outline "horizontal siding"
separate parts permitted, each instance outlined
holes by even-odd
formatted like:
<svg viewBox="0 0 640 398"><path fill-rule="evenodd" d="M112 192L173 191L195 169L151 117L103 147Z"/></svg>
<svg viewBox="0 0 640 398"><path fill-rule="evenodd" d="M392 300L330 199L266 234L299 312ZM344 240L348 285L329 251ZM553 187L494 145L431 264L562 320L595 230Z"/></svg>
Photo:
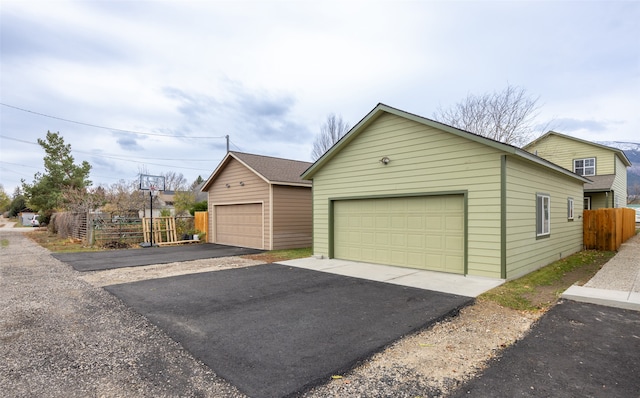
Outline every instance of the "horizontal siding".
<svg viewBox="0 0 640 398"><path fill-rule="evenodd" d="M506 164L507 185L506 200L506 220L507 232L506 253L507 279L516 278L582 249L582 216L583 206L582 182L571 180L557 173L550 172L536 165L526 164L521 160L508 156ZM545 193L550 195L551 213L550 238L536 239L536 193ZM574 221L569 221L567 217L567 201L569 197L574 198Z"/></svg>
<svg viewBox="0 0 640 398"><path fill-rule="evenodd" d="M314 254L327 256L329 249L329 199L379 195L393 195L458 191L468 191L468 274L496 277L500 277L500 244L499 240L500 222L500 152L487 146L390 114L384 114L374 121L329 162L315 174L313 210L314 214ZM392 160L385 166L378 161L385 155Z"/></svg>
<svg viewBox="0 0 640 398"><path fill-rule="evenodd" d="M627 201L627 168L617 156L616 159L616 176L612 188L614 192L615 197L618 201L617 206L615 202L613 203L613 207L622 207L626 207Z"/></svg>
<svg viewBox="0 0 640 398"><path fill-rule="evenodd" d="M264 247L269 248L271 244L269 211L270 213L269 190L269 185L262 179L235 159L231 158L229 161L219 173L217 177L208 190L209 224L208 242L215 243L215 204L222 204L245 203L262 203L264 214ZM229 183L229 189L225 186ZM245 185L240 185L241 181Z"/></svg>
<svg viewBox="0 0 640 398"><path fill-rule="evenodd" d="M578 159L596 157L596 175L601 175L614 174L615 170L615 166L614 162L617 157L613 151L607 149L555 135L550 135L534 145L527 147L527 151L535 154L537 150L537 155L558 165L568 170L573 171L573 160Z"/></svg>
<svg viewBox="0 0 640 398"><path fill-rule="evenodd" d="M280 186L276 185L272 186L273 192L273 250L282 249L312 247L313 216L312 215L312 195L311 188L300 187Z"/></svg>

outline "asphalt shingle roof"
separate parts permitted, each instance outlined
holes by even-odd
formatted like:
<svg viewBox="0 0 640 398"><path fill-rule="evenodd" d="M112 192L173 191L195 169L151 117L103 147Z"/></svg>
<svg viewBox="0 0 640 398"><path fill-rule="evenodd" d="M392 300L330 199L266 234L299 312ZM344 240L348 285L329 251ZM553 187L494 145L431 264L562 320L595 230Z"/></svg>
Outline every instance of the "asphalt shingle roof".
<svg viewBox="0 0 640 398"><path fill-rule="evenodd" d="M281 183L292 183L312 186L310 181L301 179L300 175L308 168L313 164L313 163L294 160L271 157L238 152L230 152L234 157L244 163L256 172L272 183L280 182Z"/></svg>
<svg viewBox="0 0 640 398"><path fill-rule="evenodd" d="M587 176L588 179L592 181L592 183L588 183L584 184L584 192L606 191L610 191L614 183L615 175L607 175Z"/></svg>

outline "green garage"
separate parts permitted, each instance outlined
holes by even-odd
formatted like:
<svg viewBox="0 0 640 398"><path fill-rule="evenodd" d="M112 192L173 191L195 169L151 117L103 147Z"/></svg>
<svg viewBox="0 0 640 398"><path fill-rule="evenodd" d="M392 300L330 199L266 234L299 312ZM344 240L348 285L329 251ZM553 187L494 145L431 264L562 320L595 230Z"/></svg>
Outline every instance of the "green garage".
<svg viewBox="0 0 640 398"><path fill-rule="evenodd" d="M519 148L451 127L380 103L330 149L302 174L302 178L313 182L313 253L316 258L332 258L365 263L392 265L407 268L492 278L513 279L582 249L582 205L583 187L589 180Z"/></svg>

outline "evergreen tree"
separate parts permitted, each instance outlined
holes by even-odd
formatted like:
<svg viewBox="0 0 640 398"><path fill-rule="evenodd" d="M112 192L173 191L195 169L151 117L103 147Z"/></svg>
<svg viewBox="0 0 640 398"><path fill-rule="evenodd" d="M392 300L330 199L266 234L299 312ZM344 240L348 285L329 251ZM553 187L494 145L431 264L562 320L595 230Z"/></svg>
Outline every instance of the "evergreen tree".
<svg viewBox="0 0 640 398"><path fill-rule="evenodd" d="M47 216L64 205L64 193L71 191L83 191L92 184L88 178L92 166L84 160L80 165L74 164L74 159L71 153L71 144L65 144L64 139L59 133L47 132L46 139L38 139L38 144L45 150L44 165L45 173L35 173L33 184L29 184L22 180L22 187L27 198L29 206Z"/></svg>

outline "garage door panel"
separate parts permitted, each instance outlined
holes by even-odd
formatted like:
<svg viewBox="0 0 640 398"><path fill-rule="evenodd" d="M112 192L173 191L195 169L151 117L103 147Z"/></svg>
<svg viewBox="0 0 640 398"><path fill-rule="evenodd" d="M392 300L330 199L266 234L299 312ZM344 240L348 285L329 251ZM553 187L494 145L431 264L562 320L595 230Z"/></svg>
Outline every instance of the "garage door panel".
<svg viewBox="0 0 640 398"><path fill-rule="evenodd" d="M458 252L462 250L463 250L463 246L464 240L462 237L447 237L445 240L445 248L447 251L451 251Z"/></svg>
<svg viewBox="0 0 640 398"><path fill-rule="evenodd" d="M391 228L394 229L400 229L405 230L407 226L407 218L403 216L397 215L391 217Z"/></svg>
<svg viewBox="0 0 640 398"><path fill-rule="evenodd" d="M422 267L425 262L425 254L421 252L418 253L414 252L410 252L408 253L407 254L407 264L409 267L418 268Z"/></svg>
<svg viewBox="0 0 640 398"><path fill-rule="evenodd" d="M445 258L446 262L445 266L447 271L450 272L456 272L455 270L459 269L459 268L463 262L463 258L462 256L450 255L446 255Z"/></svg>
<svg viewBox="0 0 640 398"><path fill-rule="evenodd" d="M425 244L423 247L427 249L431 249L440 250L443 248L442 239L443 237L439 235L427 235Z"/></svg>
<svg viewBox="0 0 640 398"><path fill-rule="evenodd" d="M375 218L371 216L363 216L361 219L361 226L367 228L371 228L375 226Z"/></svg>
<svg viewBox="0 0 640 398"><path fill-rule="evenodd" d="M404 247L408 246L407 242L408 236L403 234L393 233L391 236L392 242L391 240L392 245L397 246Z"/></svg>
<svg viewBox="0 0 640 398"><path fill-rule="evenodd" d="M460 212L464 211L464 202L462 201L445 201L445 209L448 210L456 210Z"/></svg>
<svg viewBox="0 0 640 398"><path fill-rule="evenodd" d="M423 230L425 227L425 217L422 216L422 214L417 214L413 213L415 214L410 214L407 220L407 229L410 230Z"/></svg>
<svg viewBox="0 0 640 398"><path fill-rule="evenodd" d="M424 235L420 235L413 233L411 233L406 235L406 247L409 249L421 249L424 247L424 243L425 239Z"/></svg>
<svg viewBox="0 0 640 398"><path fill-rule="evenodd" d="M371 199L336 201L334 205L334 257L344 259L458 273L464 273L464 199L462 195Z"/></svg>
<svg viewBox="0 0 640 398"><path fill-rule="evenodd" d="M443 224L442 215L434 215L430 216L425 216L426 226L426 228L432 231L438 231L442 230L443 226Z"/></svg>
<svg viewBox="0 0 640 398"><path fill-rule="evenodd" d="M391 261L390 252L386 250L382 250L376 249L375 251L374 249L375 255L375 259L378 260L383 263L390 263Z"/></svg>
<svg viewBox="0 0 640 398"><path fill-rule="evenodd" d="M375 241L376 245L382 245L387 246L391 244L390 234L386 233L377 233L376 235L376 239Z"/></svg>
<svg viewBox="0 0 640 398"><path fill-rule="evenodd" d="M446 230L451 230L456 229L454 230L462 231L464 226L463 217L459 216L455 215L457 216L446 216L445 219Z"/></svg>
<svg viewBox="0 0 640 398"><path fill-rule="evenodd" d="M389 219L389 215L384 215L382 216L376 216L375 219L375 227L379 229L385 229L390 227Z"/></svg>

